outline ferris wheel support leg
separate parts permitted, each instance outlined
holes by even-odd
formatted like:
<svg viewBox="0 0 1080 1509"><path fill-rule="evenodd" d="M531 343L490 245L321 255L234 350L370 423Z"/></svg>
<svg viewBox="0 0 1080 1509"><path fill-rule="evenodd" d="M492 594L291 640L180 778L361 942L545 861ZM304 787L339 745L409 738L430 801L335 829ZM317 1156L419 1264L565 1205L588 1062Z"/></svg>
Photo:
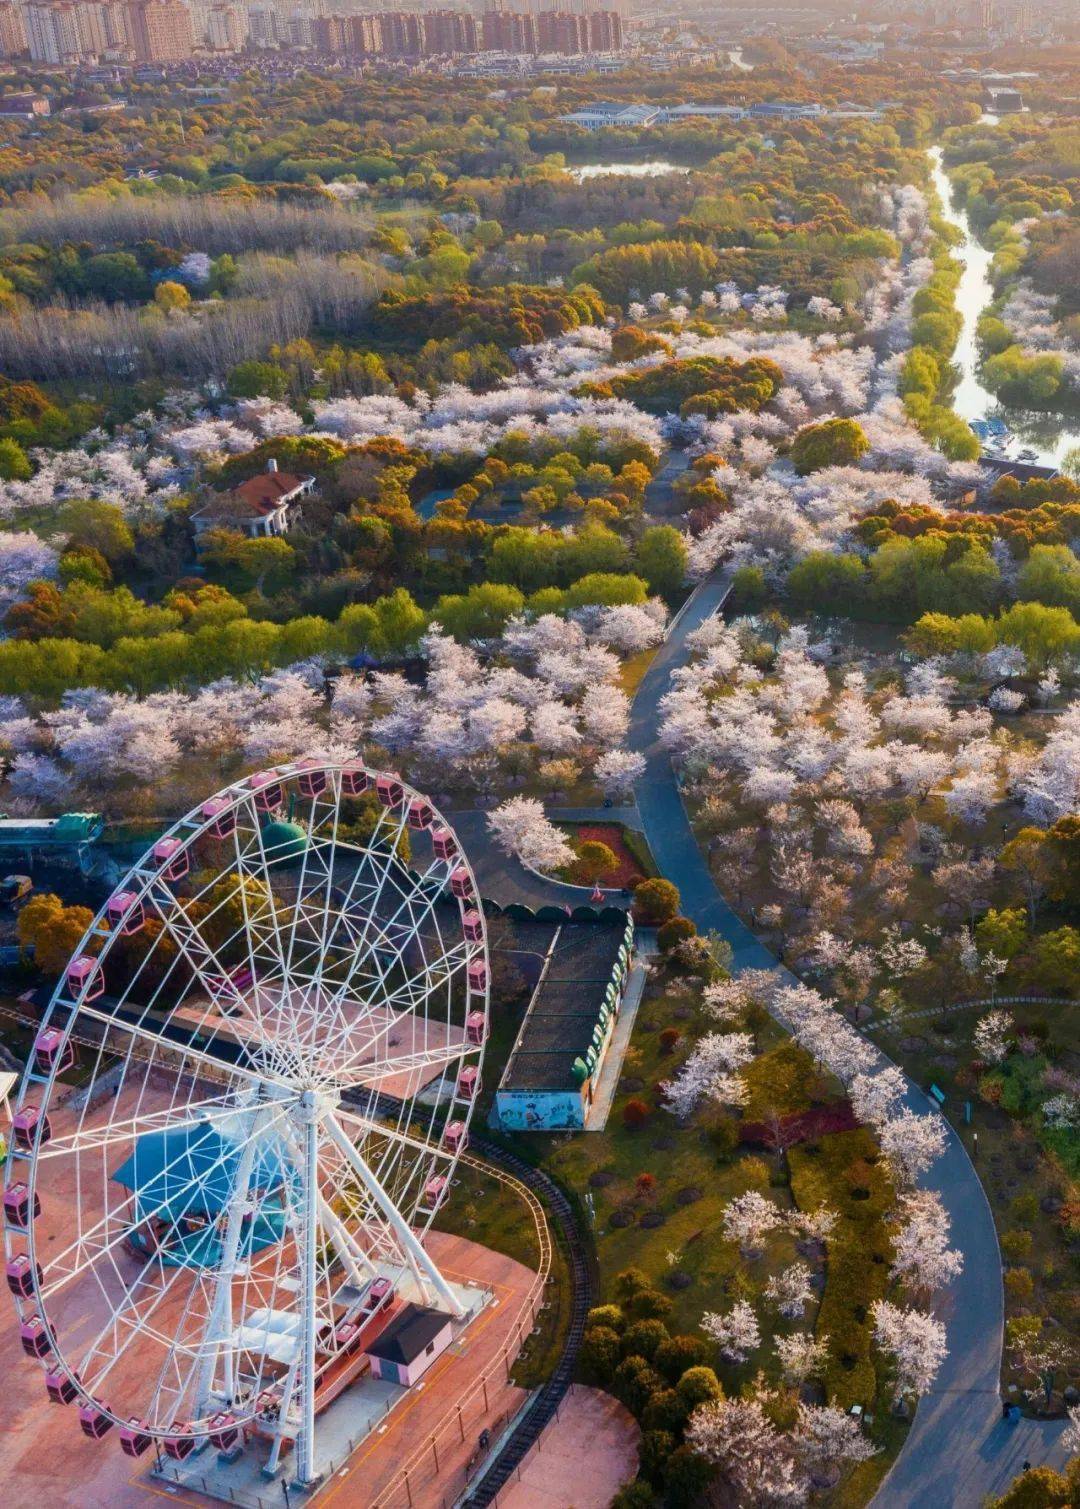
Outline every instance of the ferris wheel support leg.
<svg viewBox="0 0 1080 1509"><path fill-rule="evenodd" d="M355 1242L351 1234L337 1216L324 1196L319 1195L319 1209L322 1222L333 1238L340 1256L354 1284L361 1285L365 1282L365 1269L368 1277L377 1277L377 1270L369 1257Z"/></svg>
<svg viewBox="0 0 1080 1509"><path fill-rule="evenodd" d="M289 1367L283 1388L277 1423L265 1470L268 1476L276 1473L283 1444L287 1419L291 1404L297 1373L297 1359Z"/></svg>
<svg viewBox="0 0 1080 1509"><path fill-rule="evenodd" d="M299 1242L303 1305L301 1313L300 1358L301 1378L300 1423L297 1435L297 1483L303 1486L314 1483L316 1476L314 1458L315 1432L316 1330L319 1177L318 1158L318 1114L313 1102L309 1105L310 1094L305 1094L304 1101L308 1116L304 1130L303 1159L304 1179L303 1226Z"/></svg>
<svg viewBox="0 0 1080 1509"><path fill-rule="evenodd" d="M226 1227L206 1341L206 1354L201 1365L197 1394L197 1412L200 1417L205 1414L212 1395L219 1354L232 1333L232 1291L242 1231L243 1213L247 1201L254 1164L261 1113L256 1111L248 1139L243 1149L235 1182L227 1208ZM233 1402L236 1388L235 1357L232 1346L226 1346L224 1353L224 1394L227 1405Z"/></svg>
<svg viewBox="0 0 1080 1509"><path fill-rule="evenodd" d="M324 1123L330 1136L342 1152L371 1195L400 1242L411 1262L415 1263L430 1282L442 1302L454 1317L460 1319L465 1313L464 1308L452 1291L438 1268L417 1238L394 1203L386 1193L370 1168L332 1114L328 1114Z"/></svg>

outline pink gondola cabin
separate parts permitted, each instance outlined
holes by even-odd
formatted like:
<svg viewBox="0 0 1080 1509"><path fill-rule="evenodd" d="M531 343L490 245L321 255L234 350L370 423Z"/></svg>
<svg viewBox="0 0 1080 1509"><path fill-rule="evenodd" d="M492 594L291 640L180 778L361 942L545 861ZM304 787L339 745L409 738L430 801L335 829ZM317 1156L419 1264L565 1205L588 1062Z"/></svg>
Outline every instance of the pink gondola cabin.
<svg viewBox="0 0 1080 1509"><path fill-rule="evenodd" d="M238 1443L240 1436L240 1428L234 1416L226 1410L212 1415L207 1423L209 1428L208 1432L210 1443L217 1451L228 1452Z"/></svg>
<svg viewBox="0 0 1080 1509"><path fill-rule="evenodd" d="M423 798L413 798L409 803L407 811L407 824L409 828L418 831L424 831L430 827L434 818L434 813L430 803Z"/></svg>
<svg viewBox="0 0 1080 1509"><path fill-rule="evenodd" d="M470 1045L479 1046L483 1044L486 1038L486 1017L483 1012L477 1011L469 1013L466 1019L466 1037Z"/></svg>
<svg viewBox="0 0 1080 1509"><path fill-rule="evenodd" d="M360 1308L360 1314L366 1317L372 1315L392 1302L394 1295L394 1287L392 1281L385 1277L379 1277L372 1282L365 1293Z"/></svg>
<svg viewBox="0 0 1080 1509"><path fill-rule="evenodd" d="M445 1198L448 1187L447 1177L439 1175L429 1179L425 1186L423 1196L423 1206L429 1213L436 1211Z"/></svg>
<svg viewBox="0 0 1080 1509"><path fill-rule="evenodd" d="M443 1144L447 1151L455 1154L463 1150L468 1141L468 1132L465 1123L458 1119L449 1123L446 1127L443 1138Z"/></svg>
<svg viewBox="0 0 1080 1509"><path fill-rule="evenodd" d="M481 942L483 938L483 920L479 912L473 910L465 913L462 922L463 931L466 939L471 942Z"/></svg>
<svg viewBox="0 0 1080 1509"><path fill-rule="evenodd" d="M60 1405L70 1405L78 1396L78 1391L75 1380L60 1368L53 1368L46 1372L45 1377L46 1392L50 1402Z"/></svg>
<svg viewBox="0 0 1080 1509"><path fill-rule="evenodd" d="M189 857L180 839L175 837L164 837L154 845L151 852L153 860L158 864L161 876L165 880L177 880L187 875L189 867Z"/></svg>
<svg viewBox="0 0 1080 1509"><path fill-rule="evenodd" d="M99 961L91 955L82 954L73 959L67 967L66 980L69 994L73 996L82 996L85 1002L94 999L104 992L104 977Z"/></svg>
<svg viewBox="0 0 1080 1509"><path fill-rule="evenodd" d="M307 758L297 763L297 782L300 793L307 798L316 798L326 790L328 783L328 774L317 759Z"/></svg>
<svg viewBox="0 0 1080 1509"><path fill-rule="evenodd" d="M460 1072L457 1082L457 1092L460 1097L467 1100L472 1100L480 1090L480 1076L479 1069L473 1065L468 1065Z"/></svg>
<svg viewBox="0 0 1080 1509"><path fill-rule="evenodd" d="M35 1191L31 1202L29 1189L24 1182L16 1182L9 1187L4 1196L4 1216L7 1226L24 1231L28 1229L30 1221L36 1219L41 1213L40 1199Z"/></svg>
<svg viewBox="0 0 1080 1509"><path fill-rule="evenodd" d="M280 807L284 800L284 789L277 771L261 771L251 776L247 784L254 793L254 805L258 811L266 813L273 811Z"/></svg>
<svg viewBox="0 0 1080 1509"><path fill-rule="evenodd" d="M475 960L467 966L467 983L470 991L482 993L487 988L488 973L486 964L481 960Z"/></svg>
<svg viewBox="0 0 1080 1509"><path fill-rule="evenodd" d="M6 1265L6 1276L8 1288L12 1294L19 1298L28 1298L33 1294L35 1277L40 1284L41 1270L40 1265L33 1263L28 1254L23 1253L9 1260Z"/></svg>
<svg viewBox="0 0 1080 1509"><path fill-rule="evenodd" d="M340 1350L346 1350L354 1345L361 1332L361 1326L355 1322L345 1322L337 1327L334 1333L334 1344Z"/></svg>
<svg viewBox="0 0 1080 1509"><path fill-rule="evenodd" d="M370 778L366 769L361 765L353 763L343 766L341 774L341 786L342 794L348 796L355 796L364 794L370 787Z"/></svg>
<svg viewBox="0 0 1080 1509"><path fill-rule="evenodd" d="M173 1428L172 1433L165 1438L164 1446L165 1454L177 1460L183 1460L195 1450L197 1442L194 1432L194 1427L189 1423L177 1423Z"/></svg>
<svg viewBox="0 0 1080 1509"><path fill-rule="evenodd" d="M69 1042L65 1044L63 1031L55 1028L47 1028L38 1033L34 1045L35 1068L39 1074L49 1074L55 1066L57 1073L62 1073L74 1063L74 1046Z"/></svg>
<svg viewBox="0 0 1080 1509"><path fill-rule="evenodd" d="M81 1406L78 1412L80 1427L84 1434L94 1440L99 1440L113 1428L113 1421L96 1400L92 1401Z"/></svg>
<svg viewBox="0 0 1080 1509"><path fill-rule="evenodd" d="M45 1143L50 1140L51 1130L49 1118L41 1110L39 1106L27 1104L16 1113L12 1121L12 1127L15 1143L18 1148L26 1150L35 1145L35 1141Z"/></svg>
<svg viewBox="0 0 1080 1509"><path fill-rule="evenodd" d="M434 831L432 835L432 841L435 857L443 862L448 862L454 859L457 853L457 845L451 832L443 827Z"/></svg>
<svg viewBox="0 0 1080 1509"><path fill-rule="evenodd" d="M120 1427L119 1436L122 1451L130 1457L137 1458L146 1452L152 1444L152 1437L144 1421L138 1417L130 1417L126 1424Z"/></svg>
<svg viewBox="0 0 1080 1509"><path fill-rule="evenodd" d="M399 808L404 799L404 788L399 778L391 775L380 775L376 781L376 792L379 802L386 807L393 809Z"/></svg>
<svg viewBox="0 0 1080 1509"><path fill-rule="evenodd" d="M111 896L107 905L107 916L111 930L122 936L135 934L143 927L145 919L143 903L134 893L127 891L118 891Z"/></svg>
<svg viewBox="0 0 1080 1509"><path fill-rule="evenodd" d="M471 878L467 869L463 866L459 866L452 871L450 879L452 893L457 899L468 900L473 899L473 888Z"/></svg>
<svg viewBox="0 0 1080 1509"><path fill-rule="evenodd" d="M52 1343L46 1323L40 1315L32 1315L20 1325L20 1339L23 1351L26 1355L39 1360L47 1356L52 1350Z"/></svg>
<svg viewBox="0 0 1080 1509"><path fill-rule="evenodd" d="M202 818L210 823L209 830L213 837L221 839L227 838L233 834L236 828L236 812L231 802L225 797L215 797L204 802L200 810Z"/></svg>

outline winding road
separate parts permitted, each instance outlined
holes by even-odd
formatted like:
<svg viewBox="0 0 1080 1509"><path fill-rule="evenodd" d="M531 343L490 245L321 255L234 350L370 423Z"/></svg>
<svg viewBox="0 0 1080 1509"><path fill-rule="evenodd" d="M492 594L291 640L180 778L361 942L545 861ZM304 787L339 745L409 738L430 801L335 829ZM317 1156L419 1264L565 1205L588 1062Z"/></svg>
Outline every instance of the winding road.
<svg viewBox="0 0 1080 1509"><path fill-rule="evenodd" d="M1062 1467L1069 1456L1061 1444L1062 1422L1023 1419L1012 1425L1002 1419L999 1385L1004 1318L1001 1257L992 1215L981 1183L961 1139L946 1120L947 1148L921 1183L938 1193L951 1219L953 1240L964 1254L963 1272L938 1299L936 1313L946 1326L949 1350L932 1391L921 1399L905 1444L873 1500L874 1509L978 1509L989 1496L1001 1495L1025 1463ZM627 745L645 756L646 768L636 787L637 815L660 871L680 889L683 912L703 931L716 931L730 943L735 973L748 968L778 970L796 980L727 903L717 887L688 820L674 769L659 737L659 706L674 670L687 660L686 636L723 607L731 589L731 572L721 569L695 590L675 620L634 696ZM484 814L457 812L453 818L472 857L483 892L502 902L521 900L533 906L566 900L565 891L507 859L491 843ZM922 1089L909 1080L906 1103L915 1113L926 1114L933 1106ZM880 1053L881 1068L892 1061Z"/></svg>
<svg viewBox="0 0 1080 1509"><path fill-rule="evenodd" d="M947 1329L949 1351L932 1391L921 1400L903 1449L873 1499L874 1509L977 1509L989 1495L1001 1494L1025 1462L1061 1466L1068 1457L1061 1445L1061 1422L1023 1420L1012 1426L1002 1420L999 1384L1003 1326L1001 1260L994 1223L984 1190L961 1140L950 1125L945 1152L922 1182L939 1194L951 1218L953 1238L965 1257L963 1272L942 1295L936 1310ZM648 762L635 791L643 828L661 873L680 888L683 911L700 929L719 932L731 945L735 973L748 968L783 969L775 957L735 913L717 889L688 820L673 768L659 737L659 704L674 670L687 660L686 637L723 606L730 591L730 574L722 569L697 589L674 622L634 698L628 743ZM909 1080L907 1104L919 1114L929 1110L928 1096Z"/></svg>

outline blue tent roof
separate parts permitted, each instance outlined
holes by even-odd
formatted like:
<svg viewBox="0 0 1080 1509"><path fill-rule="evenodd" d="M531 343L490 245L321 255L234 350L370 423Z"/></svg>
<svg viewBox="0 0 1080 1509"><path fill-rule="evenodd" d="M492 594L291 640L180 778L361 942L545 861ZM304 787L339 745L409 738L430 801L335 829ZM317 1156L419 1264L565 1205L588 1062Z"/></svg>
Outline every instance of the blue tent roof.
<svg viewBox="0 0 1080 1509"><path fill-rule="evenodd" d="M182 1216L217 1216L227 1205L234 1192L244 1144L227 1137L205 1120L140 1135L131 1156L111 1175L114 1180L135 1194L140 1219L156 1214ZM284 1158L280 1139L268 1135L257 1147L249 1185L250 1191L273 1191L284 1183Z"/></svg>

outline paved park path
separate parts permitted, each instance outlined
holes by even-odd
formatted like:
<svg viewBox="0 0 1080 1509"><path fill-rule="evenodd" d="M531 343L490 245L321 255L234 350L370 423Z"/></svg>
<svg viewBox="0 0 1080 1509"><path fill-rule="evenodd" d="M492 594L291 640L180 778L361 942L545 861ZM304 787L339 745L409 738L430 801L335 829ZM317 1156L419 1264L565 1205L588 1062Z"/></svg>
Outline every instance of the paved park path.
<svg viewBox="0 0 1080 1509"><path fill-rule="evenodd" d="M1003 1324L1001 1261L994 1224L982 1185L959 1137L949 1126L946 1150L923 1182L939 1194L951 1218L953 1239L964 1254L964 1271L941 1296L936 1312L947 1328L949 1352L931 1393L922 1399L904 1447L874 1499L874 1509L977 1509L988 1495L1000 1494L1028 1459L1032 1465L1063 1465L1067 1455L1061 1447L1061 1423L1023 1420L1011 1426L1002 1421L999 1387ZM648 764L635 792L643 828L660 871L680 889L683 912L703 931L717 931L731 944L734 970L782 968L775 957L726 903L716 886L690 826L670 760L659 742L659 705L674 669L686 662L686 636L722 608L730 590L730 573L721 570L699 587L679 615L639 687L633 704L628 745L644 755ZM931 1108L922 1089L910 1083L906 1102L921 1115Z"/></svg>

